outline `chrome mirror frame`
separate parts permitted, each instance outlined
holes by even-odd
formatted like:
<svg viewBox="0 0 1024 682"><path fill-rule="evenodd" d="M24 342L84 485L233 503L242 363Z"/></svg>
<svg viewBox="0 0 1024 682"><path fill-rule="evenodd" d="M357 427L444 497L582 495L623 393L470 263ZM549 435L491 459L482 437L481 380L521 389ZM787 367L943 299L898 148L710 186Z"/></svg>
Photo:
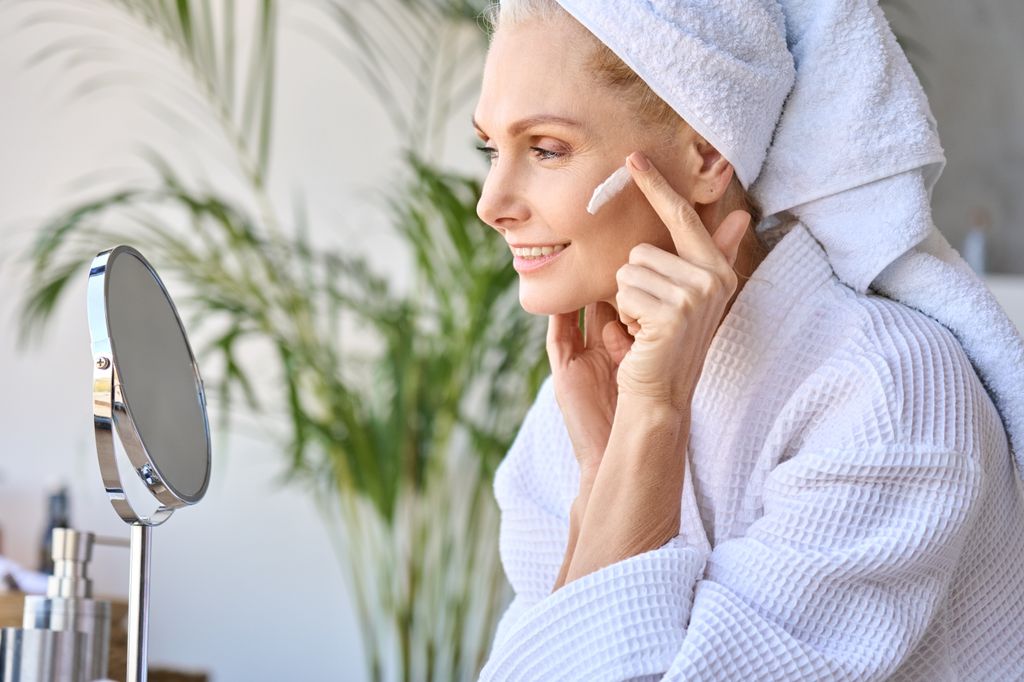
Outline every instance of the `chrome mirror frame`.
<svg viewBox="0 0 1024 682"><path fill-rule="evenodd" d="M145 682L147 678L148 604L152 528L165 522L176 509L199 502L209 486L211 463L211 441L204 388L197 364L178 311L156 271L138 250L124 244L98 253L92 261L87 288L88 325L92 343L93 365L93 401L94 429L100 470L105 490L118 516L131 526L128 651L127 682ZM109 269L121 255L130 255L139 260L159 287L175 318L187 350L201 412L206 445L206 468L202 485L196 494L189 495L177 490L165 477L144 444L134 420L129 396L125 392L118 367L116 343L111 336L108 305ZM147 516L137 512L129 501L117 462L113 432L115 427L131 466L160 506Z"/></svg>

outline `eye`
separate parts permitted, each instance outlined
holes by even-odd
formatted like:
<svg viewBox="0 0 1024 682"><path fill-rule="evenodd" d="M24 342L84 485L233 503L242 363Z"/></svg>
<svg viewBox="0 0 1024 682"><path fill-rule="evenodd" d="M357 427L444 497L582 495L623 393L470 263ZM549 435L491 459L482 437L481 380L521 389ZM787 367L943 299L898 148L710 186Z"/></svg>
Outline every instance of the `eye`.
<svg viewBox="0 0 1024 682"><path fill-rule="evenodd" d="M537 147L531 147L531 150L537 151L542 160L554 159L559 158L565 155L564 153L556 152Z"/></svg>
<svg viewBox="0 0 1024 682"><path fill-rule="evenodd" d="M547 160L560 158L566 155L564 153L551 151L538 147L531 147L530 149L536 152L541 160ZM478 146L475 148L486 154L490 160L494 160L496 158L497 150L491 147L483 146Z"/></svg>

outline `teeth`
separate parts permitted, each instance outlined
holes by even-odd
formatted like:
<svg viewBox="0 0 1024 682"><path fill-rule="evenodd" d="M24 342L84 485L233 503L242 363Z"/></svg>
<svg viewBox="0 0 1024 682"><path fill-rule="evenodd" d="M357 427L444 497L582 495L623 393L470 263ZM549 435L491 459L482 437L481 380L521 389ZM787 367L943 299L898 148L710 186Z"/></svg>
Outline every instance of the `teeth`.
<svg viewBox="0 0 1024 682"><path fill-rule="evenodd" d="M517 248L511 248L515 256L530 258L531 257L538 257L550 255L558 252L564 249L566 245L557 245L553 246Z"/></svg>

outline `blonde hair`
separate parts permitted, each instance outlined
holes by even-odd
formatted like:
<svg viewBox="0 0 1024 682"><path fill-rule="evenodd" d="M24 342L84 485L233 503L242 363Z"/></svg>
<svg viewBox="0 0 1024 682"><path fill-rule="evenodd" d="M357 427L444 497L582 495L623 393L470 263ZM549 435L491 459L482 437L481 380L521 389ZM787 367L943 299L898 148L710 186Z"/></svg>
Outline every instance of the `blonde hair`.
<svg viewBox="0 0 1024 682"><path fill-rule="evenodd" d="M646 82L641 78L609 48L581 24L554 0L506 0L490 3L481 14L486 23L484 28L490 40L500 24L517 25L531 20L567 17L582 29L594 49L587 62L600 82L623 93L630 104L644 123L664 132L667 140L671 140L683 129L691 127L682 117L650 88ZM735 197L736 208L741 208L751 215L750 231L756 235L755 228L764 216L761 207L744 188L735 173L726 194ZM764 245L758 237L759 246L764 250Z"/></svg>

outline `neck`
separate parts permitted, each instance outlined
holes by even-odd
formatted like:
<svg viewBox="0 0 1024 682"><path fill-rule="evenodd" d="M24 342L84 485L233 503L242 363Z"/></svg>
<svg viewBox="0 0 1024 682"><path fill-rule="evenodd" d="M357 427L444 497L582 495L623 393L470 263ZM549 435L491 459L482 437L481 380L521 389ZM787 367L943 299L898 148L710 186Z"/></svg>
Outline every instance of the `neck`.
<svg viewBox="0 0 1024 682"><path fill-rule="evenodd" d="M740 244L734 269L738 277L737 288L725 307L722 319L726 316L731 309L733 303L747 280L764 259L768 252L767 248L756 234L753 228L749 228L744 235Z"/></svg>

